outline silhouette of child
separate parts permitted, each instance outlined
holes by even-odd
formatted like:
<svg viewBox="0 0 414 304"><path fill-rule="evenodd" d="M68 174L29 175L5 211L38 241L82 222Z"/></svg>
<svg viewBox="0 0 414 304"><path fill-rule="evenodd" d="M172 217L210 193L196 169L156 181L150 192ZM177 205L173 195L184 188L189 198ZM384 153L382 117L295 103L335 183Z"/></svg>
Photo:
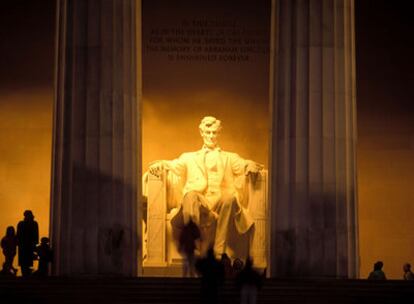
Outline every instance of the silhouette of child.
<svg viewBox="0 0 414 304"><path fill-rule="evenodd" d="M15 232L15 230L13 226L8 226L10 227L7 227L5 236L2 238L1 242L1 246L3 253L5 257L5 261L3 265L3 268L1 272L4 274L11 274L15 275L17 273L17 269L13 267L13 262L15 255L16 257L17 243L17 238Z"/></svg>
<svg viewBox="0 0 414 304"><path fill-rule="evenodd" d="M403 275L404 280L414 280L414 274L411 270L411 265L409 263L405 263L403 266L404 276Z"/></svg>
<svg viewBox="0 0 414 304"><path fill-rule="evenodd" d="M52 262L53 253L51 248L50 247L49 242L49 238L45 237L43 237L42 236L40 245L36 246L35 253L36 251L39 260L38 269L35 273L36 275L41 276L47 276L48 274L49 263Z"/></svg>

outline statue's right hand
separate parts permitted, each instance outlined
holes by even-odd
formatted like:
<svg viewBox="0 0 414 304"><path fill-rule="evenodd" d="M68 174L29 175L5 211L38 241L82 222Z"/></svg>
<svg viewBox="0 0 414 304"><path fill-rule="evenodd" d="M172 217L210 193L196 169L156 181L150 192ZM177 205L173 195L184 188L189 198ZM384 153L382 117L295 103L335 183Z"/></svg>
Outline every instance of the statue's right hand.
<svg viewBox="0 0 414 304"><path fill-rule="evenodd" d="M149 172L153 175L159 177L160 177L163 171L164 167L163 161L157 161L153 163L149 166Z"/></svg>

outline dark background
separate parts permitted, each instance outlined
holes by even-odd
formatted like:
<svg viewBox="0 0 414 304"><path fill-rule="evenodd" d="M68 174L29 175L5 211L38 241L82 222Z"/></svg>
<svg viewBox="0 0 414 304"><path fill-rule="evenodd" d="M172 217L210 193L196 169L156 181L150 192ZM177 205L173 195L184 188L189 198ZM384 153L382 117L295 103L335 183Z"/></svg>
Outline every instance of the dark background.
<svg viewBox="0 0 414 304"><path fill-rule="evenodd" d="M414 94L412 88L414 60L412 55L414 48L413 29L414 22L411 13L409 1L361 0L355 2L356 44L358 103L359 114L364 115L372 110L372 106L375 105L375 112L391 111L397 113L409 111L413 114L414 106L412 102ZM14 89L40 86L49 87L53 85L54 62L55 8L55 1L51 0L34 1L18 0L3 1L0 10L0 90Z"/></svg>

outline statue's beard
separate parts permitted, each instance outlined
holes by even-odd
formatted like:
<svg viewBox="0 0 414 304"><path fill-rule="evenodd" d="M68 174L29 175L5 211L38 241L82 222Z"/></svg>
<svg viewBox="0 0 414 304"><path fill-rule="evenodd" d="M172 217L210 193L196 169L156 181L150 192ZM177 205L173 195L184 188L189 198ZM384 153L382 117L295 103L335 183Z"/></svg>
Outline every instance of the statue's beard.
<svg viewBox="0 0 414 304"><path fill-rule="evenodd" d="M210 147L208 148L213 148L217 145L217 141L205 140L204 142L205 146Z"/></svg>

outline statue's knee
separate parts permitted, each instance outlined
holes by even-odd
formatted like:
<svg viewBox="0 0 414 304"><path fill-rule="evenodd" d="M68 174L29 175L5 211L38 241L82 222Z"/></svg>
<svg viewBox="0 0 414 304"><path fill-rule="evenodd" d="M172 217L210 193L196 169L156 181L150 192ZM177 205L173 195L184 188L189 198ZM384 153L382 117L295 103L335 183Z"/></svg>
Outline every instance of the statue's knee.
<svg viewBox="0 0 414 304"><path fill-rule="evenodd" d="M198 195L199 195L198 193L194 191L189 191L191 192L186 193L183 198L183 203L185 202L189 203L188 202L194 203L192 202L198 201Z"/></svg>

